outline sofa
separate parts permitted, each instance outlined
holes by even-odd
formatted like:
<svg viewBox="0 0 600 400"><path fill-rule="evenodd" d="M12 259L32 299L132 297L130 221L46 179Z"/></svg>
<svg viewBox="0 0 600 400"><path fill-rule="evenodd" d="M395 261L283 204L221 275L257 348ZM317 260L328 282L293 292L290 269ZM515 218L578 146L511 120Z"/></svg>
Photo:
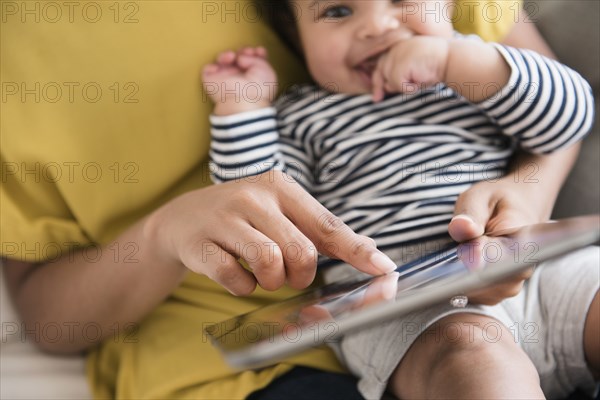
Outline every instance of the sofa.
<svg viewBox="0 0 600 400"><path fill-rule="evenodd" d="M599 130L600 102L600 2L587 0L540 0L526 2L525 6L539 29L561 61L582 73L592 86L596 101L596 122L592 132L585 140L579 159L559 197L553 214L555 218L594 213L600 213L600 134ZM0 314L2 325L2 339L0 345L0 399L79 399L90 398L91 394L86 383L83 356L61 357L42 353L29 341L25 340L19 319L11 303L2 277L0 281Z"/></svg>
<svg viewBox="0 0 600 400"><path fill-rule="evenodd" d="M585 0L558 1L554 0L525 1L525 6L540 31L560 60L582 74L590 84L595 94L595 123L590 133L584 142L578 159L557 200L553 213L553 218L558 218L578 215L600 213L600 103L599 99L600 87L600 2Z"/></svg>

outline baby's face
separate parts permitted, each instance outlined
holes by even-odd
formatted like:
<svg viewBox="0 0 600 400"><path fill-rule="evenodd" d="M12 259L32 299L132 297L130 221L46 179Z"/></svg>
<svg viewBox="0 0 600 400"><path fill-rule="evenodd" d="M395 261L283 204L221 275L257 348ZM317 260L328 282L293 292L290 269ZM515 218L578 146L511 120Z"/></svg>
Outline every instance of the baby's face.
<svg viewBox="0 0 600 400"><path fill-rule="evenodd" d="M379 56L388 51L393 44L417 35L452 37L451 10L449 0L436 1L432 0L343 0L339 1L327 0L293 0L298 19L298 25L303 51L308 68L313 78L321 87L337 92L351 94L363 94L372 92L371 76Z"/></svg>

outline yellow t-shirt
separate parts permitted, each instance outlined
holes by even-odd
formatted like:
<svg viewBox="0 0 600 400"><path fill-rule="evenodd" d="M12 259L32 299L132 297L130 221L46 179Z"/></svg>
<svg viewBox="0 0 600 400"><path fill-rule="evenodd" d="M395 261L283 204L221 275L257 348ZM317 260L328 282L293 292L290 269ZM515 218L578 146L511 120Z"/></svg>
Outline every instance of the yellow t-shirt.
<svg viewBox="0 0 600 400"><path fill-rule="evenodd" d="M36 262L66 255L75 246L93 243L107 243L135 221L177 194L208 185L207 153L210 139L207 120L212 106L201 90L200 69L224 49L257 44L266 45L283 87L307 77L297 61L264 26L249 0L219 2L166 0L120 2L1 2L2 32L0 47L1 100L0 141L1 182L0 191L0 252L3 257ZM184 283L134 330L93 350L88 357L88 373L95 397L144 398L241 398L298 364L336 371L344 371L326 346L307 352L275 367L238 373L229 368L202 334L203 326L297 293L287 288L274 293L258 290L251 298L235 298L205 277L190 274ZM486 39L499 40L512 27L515 1L483 2L468 12L457 12L459 29L464 20ZM123 243L116 249L122 257L132 255L136 247ZM502 16L497 22L491 7L488 3L499 4Z"/></svg>
<svg viewBox="0 0 600 400"><path fill-rule="evenodd" d="M449 15L456 30L464 34L476 34L487 41L500 41L506 36L513 26L515 22L522 18L520 11L522 8L522 0L458 0L443 7L448 8L442 11L442 15Z"/></svg>

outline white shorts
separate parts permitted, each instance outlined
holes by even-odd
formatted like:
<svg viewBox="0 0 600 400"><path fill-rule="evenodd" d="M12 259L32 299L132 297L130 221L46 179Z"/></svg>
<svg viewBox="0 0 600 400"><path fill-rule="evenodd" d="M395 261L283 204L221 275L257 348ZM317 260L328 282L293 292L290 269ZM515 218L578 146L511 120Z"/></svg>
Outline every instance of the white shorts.
<svg viewBox="0 0 600 400"><path fill-rule="evenodd" d="M495 306L485 306L469 305L465 308L454 308L447 303L409 314L369 329L347 335L332 345L341 360L359 379L359 390L368 399L380 398L386 389L389 378L417 337L430 326L445 316L465 312L485 315L500 321L481 328L486 336L486 340L497 341L502 333L500 323L504 324L514 336L516 341L531 359L540 376L542 389L548 398L565 398L577 388L593 393L596 385L586 365L583 347L583 334L585 321L589 307L600 286L600 247L588 247L539 265L518 296L506 300ZM326 274L326 280L337 279L339 274Z"/></svg>

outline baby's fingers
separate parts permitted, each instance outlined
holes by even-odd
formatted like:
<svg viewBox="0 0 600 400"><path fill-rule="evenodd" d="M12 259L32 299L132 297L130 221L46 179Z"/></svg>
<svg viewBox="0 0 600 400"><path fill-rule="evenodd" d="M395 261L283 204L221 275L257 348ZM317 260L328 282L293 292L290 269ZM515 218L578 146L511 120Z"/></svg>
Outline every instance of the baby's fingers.
<svg viewBox="0 0 600 400"><path fill-rule="evenodd" d="M223 52L221 52L217 57L217 63L221 65L231 65L235 62L236 58L236 53L230 50Z"/></svg>
<svg viewBox="0 0 600 400"><path fill-rule="evenodd" d="M266 58L268 54L266 48L260 46L255 48L256 52L256 53L258 56Z"/></svg>
<svg viewBox="0 0 600 400"><path fill-rule="evenodd" d="M203 71L203 75L205 76L213 74L219 71L220 69L220 67L216 64L208 64L204 66Z"/></svg>
<svg viewBox="0 0 600 400"><path fill-rule="evenodd" d="M372 75L372 82L373 102L377 103L383 100L385 95L385 91L384 88L385 84L385 80L383 75L380 69L376 69Z"/></svg>
<svg viewBox="0 0 600 400"><path fill-rule="evenodd" d="M237 64L241 69L247 70L257 65L262 65L267 62L266 57L266 51L264 48L256 47L258 48L246 47L239 50L237 56Z"/></svg>
<svg viewBox="0 0 600 400"><path fill-rule="evenodd" d="M263 61L263 59L252 56L243 55L239 55L237 60L237 64L241 69L246 70L247 70Z"/></svg>
<svg viewBox="0 0 600 400"><path fill-rule="evenodd" d="M244 47L239 50L238 54L241 55L266 58L267 54L267 52L265 48L261 46L257 46L259 47Z"/></svg>

